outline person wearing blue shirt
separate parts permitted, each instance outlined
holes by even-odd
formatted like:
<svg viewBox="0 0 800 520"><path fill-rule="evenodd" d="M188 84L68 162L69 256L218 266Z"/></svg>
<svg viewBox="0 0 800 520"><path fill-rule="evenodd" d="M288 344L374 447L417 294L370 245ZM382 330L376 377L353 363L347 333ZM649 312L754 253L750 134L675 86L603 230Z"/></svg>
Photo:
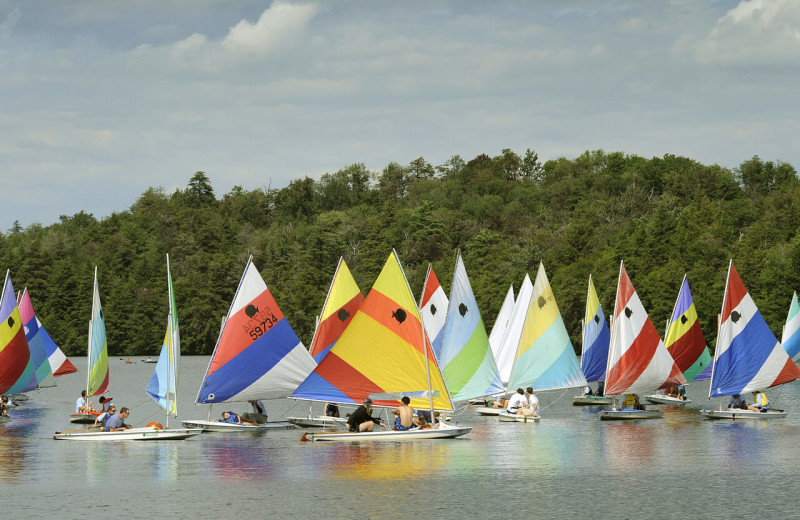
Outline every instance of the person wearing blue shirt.
<svg viewBox="0 0 800 520"><path fill-rule="evenodd" d="M124 423L125 418L129 417L130 412L127 407L122 407L118 413L113 415L109 417L105 424L105 431L108 432L122 431L126 429L130 429L132 427Z"/></svg>
<svg viewBox="0 0 800 520"><path fill-rule="evenodd" d="M770 407L766 394L762 392L758 391L753 391L752 393L755 400L755 404L748 406L748 410L762 412L766 412Z"/></svg>
<svg viewBox="0 0 800 520"><path fill-rule="evenodd" d="M749 409L745 399L739 394L734 394L730 399L728 406L728 408L745 409Z"/></svg>

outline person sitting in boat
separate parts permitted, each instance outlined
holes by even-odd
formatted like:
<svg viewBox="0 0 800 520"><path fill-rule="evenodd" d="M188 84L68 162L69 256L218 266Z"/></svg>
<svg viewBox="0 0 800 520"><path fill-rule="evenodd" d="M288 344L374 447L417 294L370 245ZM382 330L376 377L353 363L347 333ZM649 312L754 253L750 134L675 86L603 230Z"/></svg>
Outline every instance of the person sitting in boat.
<svg viewBox="0 0 800 520"><path fill-rule="evenodd" d="M264 404L259 400L252 400L248 401L252 408L252 413L245 413L241 415L243 421L256 424L264 424L268 422L268 416Z"/></svg>
<svg viewBox="0 0 800 520"><path fill-rule="evenodd" d="M687 400L686 394L686 390L684 385L678 385L675 389L677 398L684 401Z"/></svg>
<svg viewBox="0 0 800 520"><path fill-rule="evenodd" d="M665 391L665 396L668 397L676 398L677 396L677 392L674 386L670 386L672 387L668 387Z"/></svg>
<svg viewBox="0 0 800 520"><path fill-rule="evenodd" d="M539 406L539 402L538 398L534 395L532 387L527 387L526 392L526 397L528 401L528 408L523 409L523 413L526 415L536 416L538 411Z"/></svg>
<svg viewBox="0 0 800 520"><path fill-rule="evenodd" d="M81 390L81 396L76 400L75 409L75 414L84 413L88 413L92 411L91 405L93 404L91 400L87 402L87 394L86 390Z"/></svg>
<svg viewBox="0 0 800 520"><path fill-rule="evenodd" d="M625 399L622 408L630 408L638 410L645 410L645 406L641 404L639 398L638 394L633 393L631 394L625 394Z"/></svg>
<svg viewBox="0 0 800 520"><path fill-rule="evenodd" d="M113 403L112 402L113 397L106 397L102 396L99 398L99 402L101 405L101 412L106 412Z"/></svg>
<svg viewBox="0 0 800 520"><path fill-rule="evenodd" d="M766 394L762 392L758 391L753 391L752 393L755 401L753 405L749 405L747 409L751 411L766 412L770 407Z"/></svg>
<svg viewBox="0 0 800 520"><path fill-rule="evenodd" d="M372 432L374 428L375 424L377 424L385 428L385 424L378 418L371 417L372 401L369 397L363 400L363 405L359 406L349 417L347 423L349 431L354 432Z"/></svg>
<svg viewBox="0 0 800 520"><path fill-rule="evenodd" d="M586 385L583 390L583 393L578 397L583 397L592 396L593 394L591 387L588 385Z"/></svg>
<svg viewBox="0 0 800 520"><path fill-rule="evenodd" d="M596 392L595 391L595 396L604 396L604 382L602 381L600 382L598 382L598 386Z"/></svg>
<svg viewBox="0 0 800 520"><path fill-rule="evenodd" d="M334 403L326 403L324 408L324 412L325 416L330 417L340 417L339 406Z"/></svg>
<svg viewBox="0 0 800 520"><path fill-rule="evenodd" d="M108 419L116 413L116 406L112 404L108 408L108 410L102 413L96 417L93 427L100 427L105 429L105 425Z"/></svg>
<svg viewBox="0 0 800 520"><path fill-rule="evenodd" d="M394 429L398 431L406 431L415 427L414 418L414 410L409 406L410 402L410 398L407 396L403 396L401 400L401 405L393 409L392 412L395 416Z"/></svg>
<svg viewBox="0 0 800 520"><path fill-rule="evenodd" d="M507 411L512 414L521 414L523 409L528 406L528 402L525 396L522 388L517 388L515 395L514 393L508 402Z"/></svg>
<svg viewBox="0 0 800 520"><path fill-rule="evenodd" d="M243 424L249 426L256 426L257 424L245 420L239 415L231 411L222 412L220 422L224 422L234 424Z"/></svg>
<svg viewBox="0 0 800 520"><path fill-rule="evenodd" d="M0 400L2 404L4 409L8 409L8 407L13 406L18 406L18 403L7 395L3 395L1 399Z"/></svg>
<svg viewBox="0 0 800 520"><path fill-rule="evenodd" d="M728 406L728 408L743 409L749 409L745 399L739 394L734 394L730 399Z"/></svg>
<svg viewBox="0 0 800 520"><path fill-rule="evenodd" d="M492 405L492 408L506 408L507 402L507 400L503 397L502 397L495 399L495 400Z"/></svg>
<svg viewBox="0 0 800 520"><path fill-rule="evenodd" d="M5 402L7 400L7 396L2 396L2 401L0 401L0 416L6 417L10 417L9 416Z"/></svg>
<svg viewBox="0 0 800 520"><path fill-rule="evenodd" d="M104 431L109 432L121 431L132 428L131 426L124 423L124 419L128 418L130 414L130 410L126 407L122 407L119 412L113 415L106 420L105 425Z"/></svg>

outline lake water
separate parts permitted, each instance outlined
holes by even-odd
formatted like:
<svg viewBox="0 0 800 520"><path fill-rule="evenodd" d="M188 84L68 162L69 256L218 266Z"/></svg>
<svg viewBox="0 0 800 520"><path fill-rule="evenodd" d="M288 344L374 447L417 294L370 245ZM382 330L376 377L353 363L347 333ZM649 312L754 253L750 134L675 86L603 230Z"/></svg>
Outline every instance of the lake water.
<svg viewBox="0 0 800 520"><path fill-rule="evenodd" d="M84 443L52 440L53 431L74 428L67 419L85 382L86 358L70 358L80 371L58 379L58 387L31 392L31 399L12 411L13 422L0 426L0 518L97 518L128 516L151 518L274 516L329 518L393 518L410 516L429 518L793 518L797 511L792 492L799 473L800 384L792 383L766 392L776 407L790 410L788 418L765 421L712 421L702 418L696 410L719 404L707 398L708 381L686 387L692 408L663 407L664 419L633 422L600 422L594 408L573 407L570 400L577 390L538 393L543 416L539 424L504 423L476 415L472 409L459 409L453 421L473 426L473 432L460 439L362 444L300 442L301 429L251 434L206 434L184 441ZM166 422L163 413L143 392L155 366L133 358L131 365L116 357L110 360L111 392L117 405L133 408L128 423ZM207 407L193 404L209 357L183 357L178 419L207 418ZM283 400L266 402L271 420L308 413L308 403ZM247 411L241 404L214 407L214 417L224 410Z"/></svg>

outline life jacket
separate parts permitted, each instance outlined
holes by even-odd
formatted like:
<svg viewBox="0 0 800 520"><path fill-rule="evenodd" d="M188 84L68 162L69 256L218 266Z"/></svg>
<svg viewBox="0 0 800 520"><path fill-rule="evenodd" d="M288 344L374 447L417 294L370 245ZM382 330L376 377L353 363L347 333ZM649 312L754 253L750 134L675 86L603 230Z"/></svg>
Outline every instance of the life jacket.
<svg viewBox="0 0 800 520"><path fill-rule="evenodd" d="M768 398L767 398L766 394L762 392L758 392L756 395L756 399L755 406L759 408L768 408L769 406Z"/></svg>
<svg viewBox="0 0 800 520"><path fill-rule="evenodd" d="M637 406L637 398L636 394L626 394L625 396L625 400L623 404L623 408L636 408Z"/></svg>

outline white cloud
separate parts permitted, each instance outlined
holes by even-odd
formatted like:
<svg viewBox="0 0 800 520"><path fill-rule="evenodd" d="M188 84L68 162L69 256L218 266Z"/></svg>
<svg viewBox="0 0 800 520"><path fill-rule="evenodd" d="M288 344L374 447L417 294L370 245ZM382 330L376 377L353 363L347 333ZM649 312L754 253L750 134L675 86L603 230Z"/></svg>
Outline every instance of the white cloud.
<svg viewBox="0 0 800 520"><path fill-rule="evenodd" d="M232 28L222 42L222 47L235 52L243 51L248 52L270 52L282 46L286 41L295 39L314 15L317 9L314 5L294 5L276 1L272 6L263 12L255 24L243 19Z"/></svg>

